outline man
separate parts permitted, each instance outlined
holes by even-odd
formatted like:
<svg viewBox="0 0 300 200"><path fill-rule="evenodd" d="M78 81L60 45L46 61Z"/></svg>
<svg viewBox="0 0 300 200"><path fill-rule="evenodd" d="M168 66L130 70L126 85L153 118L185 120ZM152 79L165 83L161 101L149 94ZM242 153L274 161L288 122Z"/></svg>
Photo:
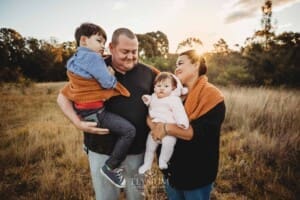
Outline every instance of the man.
<svg viewBox="0 0 300 200"><path fill-rule="evenodd" d="M105 60L107 65L112 67L116 71L115 75L120 83L125 86L130 93L130 97L119 96L109 99L105 104L106 109L123 117L132 123L136 129L136 136L129 150L129 154L123 163L124 171L124 175L127 181L125 190L126 194L126 199L131 200L143 199L141 192L136 188L134 177L137 173L138 168L143 162L143 156L145 148L146 139L149 129L146 123L146 117L148 113L147 108L140 97L144 94L148 94L152 93L153 83L156 73L150 68L138 62L138 40L134 33L128 29L124 28L120 28L115 31L112 36L112 40L109 46L111 56ZM80 121L72 106L72 102L67 99L61 92L56 101L64 113L76 127L85 132L84 135L84 143L87 150L93 185L97 200L119 199L120 189L114 186L105 178L100 173L100 169L104 164L111 152L116 139L113 134L109 134L109 130L105 129L97 128L95 122L88 122Z"/></svg>

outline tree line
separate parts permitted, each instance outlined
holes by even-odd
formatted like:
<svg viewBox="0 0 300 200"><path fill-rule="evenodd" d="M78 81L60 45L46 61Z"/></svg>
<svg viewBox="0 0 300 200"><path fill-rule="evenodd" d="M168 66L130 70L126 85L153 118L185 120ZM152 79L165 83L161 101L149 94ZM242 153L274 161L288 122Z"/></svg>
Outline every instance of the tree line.
<svg viewBox="0 0 300 200"><path fill-rule="evenodd" d="M58 45L55 41L49 42L30 37L25 39L21 34L14 30L9 28L0 28L0 75L1 81L8 82L15 82L22 78L26 78L37 82L54 81L59 81L66 80L65 65L67 60L76 50L75 42L64 42Z"/></svg>
<svg viewBox="0 0 300 200"><path fill-rule="evenodd" d="M276 35L272 24L272 1L266 1L262 7L262 28L246 39L243 46L239 46L239 50L233 50L229 48L225 40L221 37L214 45L214 50L203 54L206 59L208 67L208 77L212 82L223 85L259 85L275 86L300 87L300 80L298 77L300 73L300 33L290 32L286 32ZM54 81L64 81L67 79L65 66L66 62L76 50L76 46L75 41L71 41L59 43L53 38L49 41L36 39L31 37L25 38L15 30L8 28L0 28L0 82L16 82L20 80L26 79L39 82ZM139 51L140 61L154 66L163 71L174 71L178 53L173 54L169 53L169 44L167 35L160 31L142 34L136 34L139 41ZM178 44L177 51L184 47L194 48L202 46L202 41L198 38L188 38Z"/></svg>
<svg viewBox="0 0 300 200"><path fill-rule="evenodd" d="M27 38L23 37L20 33L13 29L9 28L0 28L0 80L3 82L13 82L17 81L21 78L27 78L31 80L39 82L52 81L62 81L66 80L66 73L65 65L67 61L76 51L76 45L75 41L71 41L59 43L53 38L49 41L36 39L31 37ZM141 60L145 60L155 58L157 63L158 57L166 58L169 51L169 45L167 37L164 33L159 31L143 34L136 34L139 41L139 55ZM165 65L165 69L169 68Z"/></svg>

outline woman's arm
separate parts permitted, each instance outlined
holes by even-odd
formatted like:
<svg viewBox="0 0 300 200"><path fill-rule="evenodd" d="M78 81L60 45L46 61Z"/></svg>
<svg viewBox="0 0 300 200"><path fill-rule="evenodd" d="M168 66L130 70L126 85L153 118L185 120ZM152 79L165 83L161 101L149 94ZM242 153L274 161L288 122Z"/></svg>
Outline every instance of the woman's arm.
<svg viewBox="0 0 300 200"><path fill-rule="evenodd" d="M165 131L166 135L170 135L175 137L178 138L185 140L191 140L193 137L194 132L192 127L191 125L187 128L189 129L184 129L179 127L175 124L164 124L164 133Z"/></svg>
<svg viewBox="0 0 300 200"><path fill-rule="evenodd" d="M169 135L185 140L191 140L194 134L192 126L190 125L188 129L184 129L179 127L175 124L160 123L156 123L152 122L151 118L148 115L147 120L147 124L151 130L151 134L154 140L161 140L164 136Z"/></svg>
<svg viewBox="0 0 300 200"><path fill-rule="evenodd" d="M222 102L218 104L208 112L192 122L189 127L188 129L183 129L174 124L165 124L161 123L157 123L151 128L152 136L153 138L157 140L161 139L166 135L171 135L184 140L201 140L202 136L209 137L219 137L221 126L224 120L225 116L225 112L226 110L224 101L222 101ZM208 133L210 134L205 134Z"/></svg>
<svg viewBox="0 0 300 200"><path fill-rule="evenodd" d="M97 123L95 122L89 122L81 121L80 119L75 112L72 105L72 102L68 99L61 93L60 92L57 98L57 102L60 108L63 112L66 117L75 125L75 127L85 132L97 134L108 134L109 132L109 130L107 129L97 128Z"/></svg>
<svg viewBox="0 0 300 200"><path fill-rule="evenodd" d="M155 123L155 125L153 125L153 129L151 129L152 137L157 140L161 140L164 136L169 135L185 140L191 140L193 136L193 129L190 125L188 129L184 129L179 127L175 124L161 123Z"/></svg>

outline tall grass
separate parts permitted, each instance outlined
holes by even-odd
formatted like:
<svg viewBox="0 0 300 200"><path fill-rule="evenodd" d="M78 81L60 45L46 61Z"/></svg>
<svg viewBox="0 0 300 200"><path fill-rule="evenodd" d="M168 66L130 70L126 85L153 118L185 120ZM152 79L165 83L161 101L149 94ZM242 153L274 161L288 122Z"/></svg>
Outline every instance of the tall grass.
<svg viewBox="0 0 300 200"><path fill-rule="evenodd" d="M0 174L2 178L0 190L1 198L6 199L92 199L93 193L89 175L88 163L82 149L82 134L73 127L60 112L55 100L61 84L39 84L25 90L18 87L5 85L1 90L0 114L3 116L0 125L1 132L0 153Z"/></svg>
<svg viewBox="0 0 300 200"><path fill-rule="evenodd" d="M56 96L63 83L48 83L46 84L35 84L28 87L22 87L5 84L1 86L0 97L0 113L2 117L0 121L0 188L0 197L5 199L94 199L86 154L82 150L82 133L74 128L61 112L56 104ZM221 138L221 150L219 173L213 192L212 199L296 199L300 192L298 181L300 177L299 161L300 133L300 90L290 90L258 88L238 88L221 88L225 95L227 111ZM145 179L145 199L152 199L157 200L166 199L161 174L154 163L151 175ZM125 199L124 194L120 199Z"/></svg>
<svg viewBox="0 0 300 200"><path fill-rule="evenodd" d="M242 194L250 199L295 199L300 191L298 181L300 177L299 161L300 155L300 92L297 90L280 90L261 88L235 88L223 88L225 96L227 108L227 113L223 128L223 134L221 142L221 152L220 171L218 180L216 193L222 192L223 196L227 194Z"/></svg>

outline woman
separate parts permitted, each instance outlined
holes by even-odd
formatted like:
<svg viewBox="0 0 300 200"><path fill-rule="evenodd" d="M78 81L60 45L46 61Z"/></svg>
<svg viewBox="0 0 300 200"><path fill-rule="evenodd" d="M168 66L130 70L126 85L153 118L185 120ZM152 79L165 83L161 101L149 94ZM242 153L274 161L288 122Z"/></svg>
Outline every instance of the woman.
<svg viewBox="0 0 300 200"><path fill-rule="evenodd" d="M184 101L184 105L190 122L190 127L186 130L179 128L173 124L151 123L150 119L147 120L148 124L152 130L152 137L157 140L161 140L166 135L171 135L177 137L178 141L175 147L173 155L169 163L167 170L164 170L165 186L169 200L209 200L213 184L217 176L219 156L219 142L221 125L225 116L225 107L223 95L216 87L209 83L206 74L207 69L204 58L197 54L196 50L190 50L180 54L177 60L175 74L189 90L189 92Z"/></svg>

